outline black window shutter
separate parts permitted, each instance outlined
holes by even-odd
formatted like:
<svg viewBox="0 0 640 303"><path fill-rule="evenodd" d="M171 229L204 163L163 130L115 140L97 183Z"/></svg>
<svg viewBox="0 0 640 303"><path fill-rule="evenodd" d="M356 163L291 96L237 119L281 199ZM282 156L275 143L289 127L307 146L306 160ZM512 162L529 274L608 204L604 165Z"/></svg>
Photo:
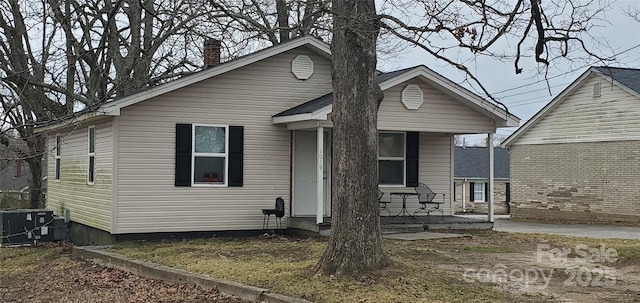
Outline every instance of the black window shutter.
<svg viewBox="0 0 640 303"><path fill-rule="evenodd" d="M485 193L485 202L488 202L489 200L489 188L488 184L490 183L486 182L488 183L484 183Z"/></svg>
<svg viewBox="0 0 640 303"><path fill-rule="evenodd" d="M475 200L475 185L474 187L475 183L474 182L470 182L470 202L474 202Z"/></svg>
<svg viewBox="0 0 640 303"><path fill-rule="evenodd" d="M457 201L456 198L456 190L457 192L456 182L454 182L453 198L453 201Z"/></svg>
<svg viewBox="0 0 640 303"><path fill-rule="evenodd" d="M510 199L510 184L508 181L506 184L506 194L505 192L506 198L506 202L511 202Z"/></svg>
<svg viewBox="0 0 640 303"><path fill-rule="evenodd" d="M192 124L176 124L176 141L175 164L175 186L191 186L191 163L192 159L191 155L192 147Z"/></svg>
<svg viewBox="0 0 640 303"><path fill-rule="evenodd" d="M406 187L413 187L418 186L419 156L419 132L407 132L406 135Z"/></svg>
<svg viewBox="0 0 640 303"><path fill-rule="evenodd" d="M228 186L239 187L243 187L243 148L244 126L229 126L229 157L228 161L229 165L228 172Z"/></svg>

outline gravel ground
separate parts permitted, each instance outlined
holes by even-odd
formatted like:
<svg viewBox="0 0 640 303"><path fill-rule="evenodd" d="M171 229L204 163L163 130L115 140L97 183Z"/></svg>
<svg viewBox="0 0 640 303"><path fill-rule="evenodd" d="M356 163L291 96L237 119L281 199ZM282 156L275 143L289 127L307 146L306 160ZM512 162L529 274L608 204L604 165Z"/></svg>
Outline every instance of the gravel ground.
<svg viewBox="0 0 640 303"><path fill-rule="evenodd" d="M60 254L54 258L42 260L34 267L10 274L6 274L0 277L0 302L40 302L44 303L61 302L185 302L247 303L251 302L237 298L225 296L213 290L143 278L121 271L93 264L73 257L68 254Z"/></svg>

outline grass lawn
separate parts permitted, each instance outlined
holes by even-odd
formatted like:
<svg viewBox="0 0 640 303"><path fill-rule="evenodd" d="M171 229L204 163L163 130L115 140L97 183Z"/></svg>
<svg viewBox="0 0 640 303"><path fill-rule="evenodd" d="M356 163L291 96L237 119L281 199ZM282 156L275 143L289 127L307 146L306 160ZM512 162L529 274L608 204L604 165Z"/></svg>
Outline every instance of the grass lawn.
<svg viewBox="0 0 640 303"><path fill-rule="evenodd" d="M562 283L567 281L569 274L559 271L564 267L536 261L538 245L542 244L552 248L570 248L569 258L582 257L574 253L577 244L592 249L591 254L601 247L613 248L618 253L614 261L604 264L595 264L617 269L621 274L617 281L622 281L624 270L640 266L640 241L622 240L602 240L535 234L512 234L487 231L473 232L473 238L461 238L415 241L385 240L385 250L394 263L391 267L352 278L341 278L316 276L314 268L326 246L326 239L303 239L286 237L266 238L228 239L223 238L181 241L145 242L120 243L111 249L115 252L135 258L190 271L270 289L275 292L319 302L553 302L564 296ZM465 274L469 272L476 273L485 269L494 272L497 265L513 270L534 270L550 274L556 272L548 287L531 287L519 281L481 280ZM618 282L614 287L594 289L588 287L577 292L594 291L601 292L604 298L624 295L635 296L633 292L637 289L640 297L640 282L629 284Z"/></svg>

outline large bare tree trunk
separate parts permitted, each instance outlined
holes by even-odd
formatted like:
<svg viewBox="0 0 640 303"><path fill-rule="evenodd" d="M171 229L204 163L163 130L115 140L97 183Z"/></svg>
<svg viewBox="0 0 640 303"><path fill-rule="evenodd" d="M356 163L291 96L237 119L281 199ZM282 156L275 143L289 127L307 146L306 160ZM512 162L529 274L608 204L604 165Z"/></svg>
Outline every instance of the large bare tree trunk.
<svg viewBox="0 0 640 303"><path fill-rule="evenodd" d="M29 186L30 198L30 208L35 209L44 208L45 204L43 200L43 195L44 191L43 186L42 171L43 153L46 152L46 146L44 136L41 134L33 134L28 141L29 151L30 153L26 160L29 165L31 177Z"/></svg>
<svg viewBox="0 0 640 303"><path fill-rule="evenodd" d="M383 250L377 198L378 174L377 163L377 111L383 95L376 78L376 40L380 29L375 10L374 0L333 1L334 17L334 33L331 47L333 60L332 72L333 90L333 155L332 231L327 248L318 265L319 274L330 275L351 275L378 269L390 263Z"/></svg>

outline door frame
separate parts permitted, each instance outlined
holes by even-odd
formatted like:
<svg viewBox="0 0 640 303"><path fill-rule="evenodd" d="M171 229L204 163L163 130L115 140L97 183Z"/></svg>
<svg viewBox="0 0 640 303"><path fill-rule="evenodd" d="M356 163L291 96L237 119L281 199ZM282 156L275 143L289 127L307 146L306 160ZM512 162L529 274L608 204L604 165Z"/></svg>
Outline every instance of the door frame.
<svg viewBox="0 0 640 303"><path fill-rule="evenodd" d="M323 170L324 210L323 216L330 217L331 215L332 203L331 205L332 197L331 187L332 179L332 168L331 170L332 162L332 136L331 129L324 128L324 149ZM297 133L299 132L312 133L315 139L318 130L292 130L292 140L291 175L292 175L291 182L291 216L296 217L296 203L295 199L296 183L296 172L295 167L297 159L296 160ZM317 155L313 158L317 159ZM305 217L309 215L301 215Z"/></svg>

